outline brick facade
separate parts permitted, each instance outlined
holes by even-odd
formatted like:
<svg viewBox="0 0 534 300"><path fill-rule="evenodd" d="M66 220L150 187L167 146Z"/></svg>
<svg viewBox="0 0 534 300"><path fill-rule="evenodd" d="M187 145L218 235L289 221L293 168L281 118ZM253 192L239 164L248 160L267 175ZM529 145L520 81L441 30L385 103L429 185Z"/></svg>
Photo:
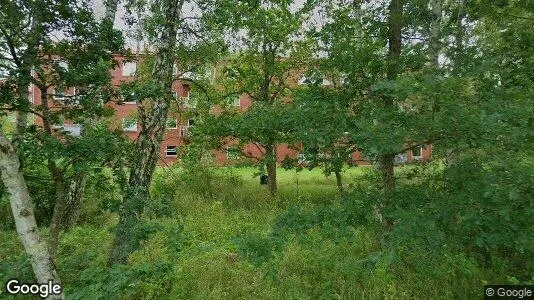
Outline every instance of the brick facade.
<svg viewBox="0 0 534 300"><path fill-rule="evenodd" d="M190 119L178 112L170 112L168 126L165 132L161 146L159 165L172 165L179 157L171 150L188 143L188 137L187 137L189 126L193 126L194 119ZM140 128L136 124L135 115L138 105L134 102L126 102L119 104L113 102L107 105L113 108L115 112L114 119L116 126L122 126L125 135L135 141L139 133ZM117 87L124 83L133 81L136 67L135 63L127 62L121 57L116 57L120 65L112 70L112 84ZM429 145L416 151L417 157L410 151L397 157L399 162L411 162L417 160L429 160L431 156L432 147ZM183 100L187 99L191 88L189 84L178 80L174 83L172 88L176 96ZM218 165L232 164L235 160L229 159L229 155L228 151L217 150L212 152L211 160ZM298 152L287 145L282 144L277 147L277 158L280 163L287 156L293 158L297 157ZM259 158L263 155L261 151L255 144L248 144L243 148L243 153L254 158ZM41 104L39 89L32 85L30 89L30 98L36 106ZM245 95L241 95L239 103L236 101L235 105L239 104L240 109L247 110L251 104L250 98ZM370 164L360 152L353 152L352 157L353 161L357 164ZM64 125L66 130L69 130L76 134L76 126L67 120ZM42 120L38 116L34 122L38 125L42 125ZM55 94L53 86L48 90L48 94ZM187 105L183 105L180 111L184 111L189 109ZM75 91L71 88L67 93L72 93ZM233 148L230 143L227 148Z"/></svg>

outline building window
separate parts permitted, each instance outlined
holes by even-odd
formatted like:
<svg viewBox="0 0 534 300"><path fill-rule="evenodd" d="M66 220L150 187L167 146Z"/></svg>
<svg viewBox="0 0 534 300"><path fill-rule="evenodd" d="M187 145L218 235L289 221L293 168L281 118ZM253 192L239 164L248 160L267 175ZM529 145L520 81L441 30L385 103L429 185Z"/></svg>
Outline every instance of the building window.
<svg viewBox="0 0 534 300"><path fill-rule="evenodd" d="M125 62L122 67L122 75L125 76L134 76L136 72L136 62Z"/></svg>
<svg viewBox="0 0 534 300"><path fill-rule="evenodd" d="M394 163L397 164L403 164L407 162L407 157L406 153L401 153L396 155L395 155L394 159Z"/></svg>
<svg viewBox="0 0 534 300"><path fill-rule="evenodd" d="M167 129L177 129L178 127L178 123L176 119L167 119L166 126Z"/></svg>
<svg viewBox="0 0 534 300"><path fill-rule="evenodd" d="M297 81L299 85L304 85L310 83L310 81L305 75L301 75L299 76Z"/></svg>
<svg viewBox="0 0 534 300"><path fill-rule="evenodd" d="M68 63L64 61L60 61L59 60L58 65L62 70L63 71L67 71L69 70Z"/></svg>
<svg viewBox="0 0 534 300"><path fill-rule="evenodd" d="M195 108L196 106L196 102L190 98L190 94L188 91L187 96L183 97L181 97L181 101L184 108Z"/></svg>
<svg viewBox="0 0 534 300"><path fill-rule="evenodd" d="M132 91L128 93L126 90L120 97L121 97L121 99L124 104L137 104L136 98L137 99L136 93Z"/></svg>
<svg viewBox="0 0 534 300"><path fill-rule="evenodd" d="M191 135L190 128L194 125L195 121L194 119L188 119L187 124L186 126L182 126L181 129L181 136L182 138L187 140L190 139Z"/></svg>
<svg viewBox="0 0 534 300"><path fill-rule="evenodd" d="M67 93L67 89L59 87L55 87L54 90L54 100L61 100L61 101L66 99Z"/></svg>
<svg viewBox="0 0 534 300"><path fill-rule="evenodd" d="M227 158L230 159L237 159L241 158L242 154L241 149L237 147L227 147Z"/></svg>
<svg viewBox="0 0 534 300"><path fill-rule="evenodd" d="M63 130L68 134L72 136L80 136L82 126L79 124L64 124L63 126Z"/></svg>
<svg viewBox="0 0 534 300"><path fill-rule="evenodd" d="M241 101L242 100L238 97L236 98L234 98L232 104L232 106L236 107L240 107Z"/></svg>
<svg viewBox="0 0 534 300"><path fill-rule="evenodd" d="M169 157L176 157L177 155L177 147L175 146L166 146L166 156Z"/></svg>
<svg viewBox="0 0 534 300"><path fill-rule="evenodd" d="M412 156L414 159L418 159L422 157L422 149L421 147L417 147L412 149Z"/></svg>
<svg viewBox="0 0 534 300"><path fill-rule="evenodd" d="M123 131L133 132L137 131L137 120L133 118L124 118L122 122Z"/></svg>

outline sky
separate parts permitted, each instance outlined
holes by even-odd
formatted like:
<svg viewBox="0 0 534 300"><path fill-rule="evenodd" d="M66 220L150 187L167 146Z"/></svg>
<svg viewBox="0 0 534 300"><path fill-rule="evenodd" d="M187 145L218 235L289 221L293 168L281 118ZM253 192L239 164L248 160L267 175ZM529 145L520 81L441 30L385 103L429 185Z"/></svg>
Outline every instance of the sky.
<svg viewBox="0 0 534 300"><path fill-rule="evenodd" d="M134 39L129 36L128 32L132 33L134 29L129 27L126 23L124 19L126 12L125 7L124 9L123 1L119 1L119 5L117 11L114 23L114 27L124 32L125 34L126 45L128 48L135 49L136 43ZM104 13L104 6L102 0L91 0L93 10L96 18L101 19Z"/></svg>
<svg viewBox="0 0 534 300"><path fill-rule="evenodd" d="M135 32L135 28L132 28L127 25L124 19L126 12L124 5L124 0L119 0L119 4L116 15L114 23L114 27L122 31L125 37L126 47L134 51L137 49L137 41L133 38ZM93 10L97 19L102 18L105 9L103 4L103 0L91 0ZM194 7L187 0L182 11L182 12L186 14L190 11L192 16L194 13ZM304 4L306 0L296 0L292 6L296 9ZM316 12L311 20L316 21L320 19L318 12Z"/></svg>

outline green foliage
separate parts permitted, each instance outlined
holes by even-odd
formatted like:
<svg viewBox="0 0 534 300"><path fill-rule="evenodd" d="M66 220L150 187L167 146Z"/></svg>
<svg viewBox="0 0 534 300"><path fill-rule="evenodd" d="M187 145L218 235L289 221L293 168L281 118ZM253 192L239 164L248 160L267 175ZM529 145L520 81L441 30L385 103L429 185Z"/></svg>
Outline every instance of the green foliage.
<svg viewBox="0 0 534 300"><path fill-rule="evenodd" d="M67 178L79 171L90 171L79 226L62 234L57 263L69 298L81 298L190 299L251 298L270 299L333 298L362 299L468 299L480 297L480 286L487 283L532 283L534 270L533 219L533 127L532 84L533 54L532 7L524 1L459 1L441 6L441 23L437 23L426 1L403 2L401 57L391 58L387 2L346 5L334 2L296 4L291 1L216 1L216 5L200 2L203 13L198 29L210 31L203 39L184 28L184 35L195 40L181 39L174 56L179 62L178 71L198 73L185 80L200 89L197 109L184 113L198 117L192 140L180 165L156 170L148 199L135 199L146 204L145 214L130 221L138 246L126 265L106 267L112 237L110 231L124 194L123 160L130 160L131 145L103 124L87 130L82 137L74 138L60 132L52 136L32 125L21 144L25 173L41 225L46 225L52 212L54 191L45 163L56 162ZM69 64L68 70L52 59L32 60L19 67L21 73L2 71L11 77L2 86L1 102L19 111L27 104L13 90L28 83L27 68L45 63L53 69L53 84L88 86L78 99L80 107L52 112L49 121L78 120L108 114L103 105L113 94L106 86L109 81L109 53L119 48L120 38L114 30L95 24L84 9L74 10L66 3L9 2L2 14L17 24L24 19L17 4L33 9L46 8L37 16L45 27L22 34L28 47L38 45L64 56ZM223 149L230 144L239 149L252 142L261 148L287 142L302 152L302 161L287 159L284 165L300 172L278 170L279 192L274 198L257 182L252 168L214 168L203 160L208 149ZM342 168L356 149L372 161L380 155L402 153L416 145L431 145L433 161L395 168L397 187L386 194L379 188L382 174L372 167ZM12 230L12 220L4 217L1 222L0 278L32 279L31 269ZM220 86L209 85L206 63L217 61L225 30L236 35L235 51L211 73ZM149 41L157 41L163 14L160 5L152 5L143 23ZM158 92L153 85L142 81L122 86L127 101L149 98ZM344 172L346 191L340 196L333 181L312 168L322 166L324 174ZM246 111L229 107L227 100L246 93L253 103ZM47 34L63 27L74 40L51 44ZM315 7L326 16L321 27L305 26ZM304 71L307 84L295 87L294 77ZM10 213L4 196L0 201L0 218ZM150 58L139 77L149 74ZM62 24L61 19L75 18L80 22ZM2 59L0 67L17 65ZM264 161L274 163L274 155ZM46 13L58 9L59 15ZM135 10L133 2L126 9Z"/></svg>
<svg viewBox="0 0 534 300"><path fill-rule="evenodd" d="M144 237L139 249L131 254L127 265L106 268L107 254L113 238L110 230L115 222L114 218L103 218L100 211L85 206L82 215L94 214L99 222L74 228L61 236L58 259L63 281L71 298L105 298L111 293L127 299L236 298L254 295L260 298L369 298L432 299L477 298L480 294L480 285L487 282L522 283L531 281L532 267L528 261L532 248L527 244L529 232L513 231L526 226L528 209L518 210L507 218L499 215L500 197L507 196L513 187L502 174L492 178L500 184L489 181L487 170L472 168L471 182L451 179L459 177L440 163L405 167L398 170L399 186L392 198L385 198L375 186L377 172L371 168L345 169L348 182L354 189L341 198L336 192L334 179L323 176L319 170L295 172L280 170L280 193L276 204L252 176L255 169L211 170L217 177L210 197L192 193L177 178L191 174L180 168L171 169L178 177L170 176L170 169L158 168L151 192L155 200L167 198L170 218L151 212L143 219ZM12 232L2 232L2 240L8 241L0 252L0 274L31 279L31 269L25 258L18 256L21 246ZM376 218L375 206L382 203L391 204L384 207L381 214L392 223L391 228L383 228ZM97 197L96 186L105 186L91 179L87 196ZM476 187L498 191L493 199ZM519 167L510 179L526 173ZM525 189L519 192L521 199L530 199ZM229 184L234 176L240 183ZM86 203L98 203L99 199L91 199ZM483 214L493 213L491 218L484 218ZM467 172L466 165L460 164L462 171ZM232 200L230 195L243 198Z"/></svg>

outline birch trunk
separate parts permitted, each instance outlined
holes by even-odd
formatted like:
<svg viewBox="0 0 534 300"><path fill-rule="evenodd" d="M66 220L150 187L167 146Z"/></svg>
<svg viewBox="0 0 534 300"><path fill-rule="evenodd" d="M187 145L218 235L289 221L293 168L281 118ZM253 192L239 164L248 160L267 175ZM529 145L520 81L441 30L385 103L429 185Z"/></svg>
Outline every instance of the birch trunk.
<svg viewBox="0 0 534 300"><path fill-rule="evenodd" d="M363 36L362 31L362 11L361 7L362 3L362 0L353 0L352 6L353 6L354 19L356 20L355 30L356 44L357 48L360 49L363 41L362 40Z"/></svg>
<svg viewBox="0 0 534 300"><path fill-rule="evenodd" d="M144 209L145 203L149 195L149 188L159 155L160 145L162 141L172 96L173 70L174 59L173 54L176 47L176 39L179 16L185 0L168 0L161 3L165 6L165 21L160 39L161 43L157 45L154 66L152 72L152 80L158 88L158 94L153 97L148 105L140 101L138 105L138 115L141 126L141 130L136 143L136 158L131 167L129 180L123 200L122 206L119 212L119 222L108 264L126 263L129 255L138 248L140 242L137 236L139 222Z"/></svg>
<svg viewBox="0 0 534 300"><path fill-rule="evenodd" d="M64 213L61 219L61 229L66 230L70 228L77 222L81 208L82 201L86 183L87 173L83 172L77 172L74 176L69 185Z"/></svg>
<svg viewBox="0 0 534 300"><path fill-rule="evenodd" d="M0 168L2 181L7 191L11 206L15 222L17 232L31 263L36 279L40 283L47 283L50 279L55 283L60 284L60 280L54 265L45 240L42 236L37 226L33 210L33 205L23 176L20 170L20 162L15 150L9 140L0 131ZM51 296L48 299L63 299L63 294Z"/></svg>

